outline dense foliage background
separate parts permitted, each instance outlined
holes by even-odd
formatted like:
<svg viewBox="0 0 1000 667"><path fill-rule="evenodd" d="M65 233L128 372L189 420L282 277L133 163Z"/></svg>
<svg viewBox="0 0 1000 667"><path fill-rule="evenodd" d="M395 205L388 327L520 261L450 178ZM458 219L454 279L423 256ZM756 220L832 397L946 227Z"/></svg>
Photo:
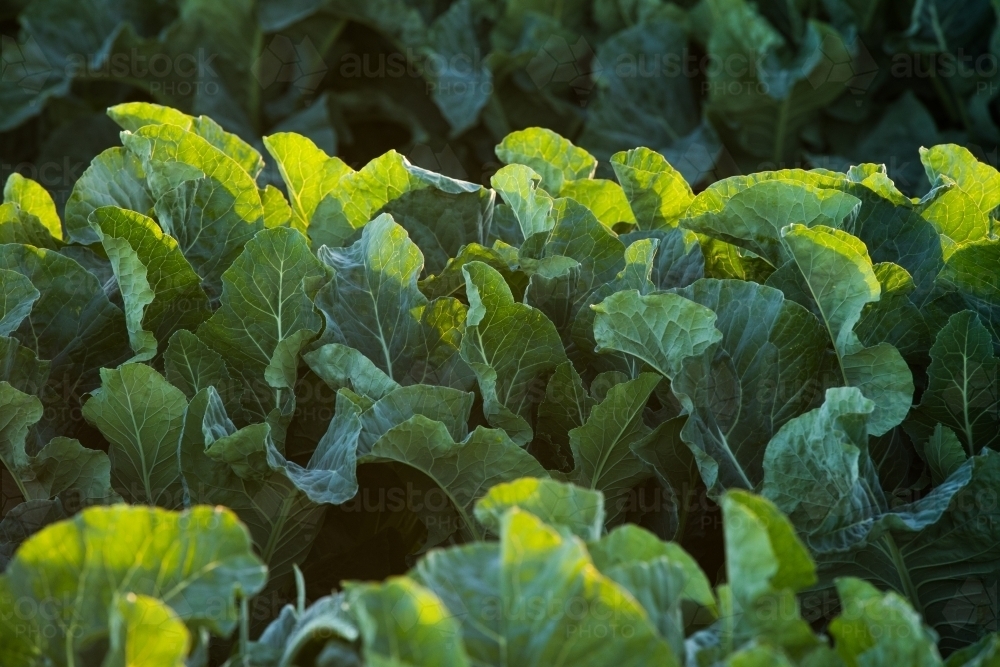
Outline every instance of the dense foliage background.
<svg viewBox="0 0 1000 667"><path fill-rule="evenodd" d="M99 151L117 143L117 129L102 113L108 105L145 99L211 117L259 148L259 137L279 131L299 131L355 168L393 148L425 167L486 185L499 165L491 148L511 131L537 125L553 129L604 160L617 151L644 145L661 152L696 186L736 173L793 166L843 168L857 162L885 163L894 182L909 195L922 195L929 185L914 155L918 146L955 141L994 165L999 137L996 103L1000 80L995 40L996 10L990 0L761 0L662 1L658 0L557 0L537 2L481 0L295 0L206 0L43 1L7 0L2 6L3 74L0 84L0 157L5 175L18 168L53 192L60 207L80 172Z"/></svg>
<svg viewBox="0 0 1000 667"><path fill-rule="evenodd" d="M742 0L582 2L123 2L39 0L4 4L0 136L4 185L0 227L0 656L2 666L100 665L207 666L662 664L697 665L994 665L1000 657L996 620L1000 556L1000 258L994 33L998 8L988 2L800 0L751 4Z"/></svg>

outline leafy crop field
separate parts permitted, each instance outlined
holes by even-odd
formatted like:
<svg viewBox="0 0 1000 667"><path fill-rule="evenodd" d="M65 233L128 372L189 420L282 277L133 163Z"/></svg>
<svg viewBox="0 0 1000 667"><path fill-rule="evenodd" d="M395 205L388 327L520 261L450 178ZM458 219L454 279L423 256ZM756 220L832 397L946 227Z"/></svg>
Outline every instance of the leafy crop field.
<svg viewBox="0 0 1000 667"><path fill-rule="evenodd" d="M0 172L22 171L55 193L60 208L80 173L100 151L118 144L118 127L103 114L106 107L130 101L151 101L212 118L251 143L277 132L297 132L356 168L394 147L417 165L486 186L498 162L492 148L510 131L536 126L552 129L600 159L599 176L612 177L607 161L617 152L644 145L664 155L693 187L733 175L793 167L821 167L841 171L859 163L884 163L899 190L920 197L931 185L917 157L918 147L957 142L996 167L1000 134L1000 46L996 3L988 0L280 0L6 0L0 4ZM278 184L278 175L270 169L263 179Z"/></svg>
<svg viewBox="0 0 1000 667"><path fill-rule="evenodd" d="M355 170L294 131L265 136L266 155L210 119L139 101L109 108L122 143L99 154L76 182L61 215L44 187L17 174L6 181L0 226L0 454L14 502L0 524L0 658L3 667L77 666L592 665L993 665L1000 661L996 596L1000 566L1000 384L1000 250L994 214L1000 204L1000 173L956 144L940 144L916 154L934 188L919 200L900 192L881 165L766 171L719 180L697 194L659 152L640 147L610 155L611 178L597 178L598 159L549 129L510 132L494 149L501 166L486 187L425 170L391 150ZM281 186L261 183L265 168L277 169Z"/></svg>

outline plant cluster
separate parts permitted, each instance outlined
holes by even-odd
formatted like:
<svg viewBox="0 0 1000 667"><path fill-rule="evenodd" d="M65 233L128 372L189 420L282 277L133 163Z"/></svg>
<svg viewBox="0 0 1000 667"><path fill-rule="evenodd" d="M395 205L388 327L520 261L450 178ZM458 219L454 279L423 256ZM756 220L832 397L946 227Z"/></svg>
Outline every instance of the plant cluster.
<svg viewBox="0 0 1000 667"><path fill-rule="evenodd" d="M106 107L130 101L151 101L215 119L261 151L260 136L287 131L299 133L356 168L392 148L423 167L486 185L497 164L491 148L510 132L537 125L553 129L606 162L614 153L641 145L660 151L694 186L734 174L793 167L821 167L839 171L862 162L885 163L897 186L908 195L922 194L930 185L914 155L919 146L951 142L973 147L976 156L995 165L999 133L1000 54L995 5L988 0L585 0L527 2L519 0L181 0L99 2L68 0L13 0L0 9L3 42L0 87L0 154L5 170L18 170L67 196L77 174L98 152L117 143L116 129L102 114Z"/></svg>
<svg viewBox="0 0 1000 667"><path fill-rule="evenodd" d="M559 665L942 665L989 665L1000 659L996 622L1000 545L1000 284L995 212L1000 204L1000 173L955 144L920 150L931 191L918 200L900 193L881 165L769 171L723 179L697 194L660 153L641 147L611 155L612 179L597 178L598 159L557 134L537 127L509 134L495 148L500 167L489 188L428 171L392 150L356 170L297 133L275 133L262 139L283 187L263 183L264 156L210 119L145 102L110 107L123 146L103 150L76 182L62 217L41 185L16 174L7 181L0 215L0 458L18 501L0 524L0 662L6 667L53 665Z"/></svg>

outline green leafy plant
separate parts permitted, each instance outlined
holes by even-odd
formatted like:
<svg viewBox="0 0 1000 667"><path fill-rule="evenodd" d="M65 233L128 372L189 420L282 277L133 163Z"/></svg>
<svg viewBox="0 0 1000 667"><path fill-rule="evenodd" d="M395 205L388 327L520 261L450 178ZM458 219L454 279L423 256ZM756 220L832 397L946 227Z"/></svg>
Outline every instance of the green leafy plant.
<svg viewBox="0 0 1000 667"><path fill-rule="evenodd" d="M601 178L612 177L607 161L616 153L643 144L664 155L693 184L707 184L729 175L795 166L821 167L841 171L858 162L885 163L901 190L912 196L925 192L931 182L913 156L920 146L951 142L972 147L981 160L994 155L1000 140L998 125L997 9L989 0L903 0L895 2L751 0L667 0L522 3L511 0L380 0L363 4L344 0L300 0L292 5L275 0L164 0L160 2L77 3L66 0L15 0L0 10L3 46L0 86L0 154L5 170L23 172L59 194L56 204L61 211L76 175L98 152L117 143L116 129L102 113L108 105L150 100L190 113L202 133L220 134L211 117L261 151L260 136L289 132L301 134L354 167L395 148L422 166L487 185L497 165L492 148L511 132L541 125L569 138L602 160ZM560 183L543 174L545 189L558 196ZM269 168L265 182L279 183L278 171ZM604 185L570 186L596 194Z"/></svg>
<svg viewBox="0 0 1000 667"><path fill-rule="evenodd" d="M935 187L921 200L900 193L882 166L763 172L721 180L697 194L663 155L644 147L613 155L614 180L596 178L602 162L548 129L513 132L496 147L502 167L489 188L428 171L392 151L355 170L299 134L281 133L263 139L283 186L264 185L265 159L250 145L207 120L148 103L111 107L124 146L104 150L79 178L62 219L42 190L20 176L8 181L0 226L0 458L20 502L0 521L0 660L6 665L570 664L943 664L990 664L999 644L991 626L1000 561L998 324L1000 287L982 268L998 265L991 183L1000 176L958 145L940 145L919 154ZM23 611L55 604L53 619Z"/></svg>

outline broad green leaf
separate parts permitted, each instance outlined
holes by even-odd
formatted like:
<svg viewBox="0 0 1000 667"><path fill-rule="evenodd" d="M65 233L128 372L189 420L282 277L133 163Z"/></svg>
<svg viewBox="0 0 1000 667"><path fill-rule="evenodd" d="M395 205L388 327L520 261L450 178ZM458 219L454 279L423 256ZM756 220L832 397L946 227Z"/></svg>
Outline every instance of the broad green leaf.
<svg viewBox="0 0 1000 667"><path fill-rule="evenodd" d="M252 178L256 178L264 167L263 159L257 150L234 134L225 131L213 120L204 115L196 117L190 116L169 107L143 102L130 102L110 107L107 111L108 116L125 130L134 133L144 126L165 124L176 125L201 137L238 163Z"/></svg>
<svg viewBox="0 0 1000 667"><path fill-rule="evenodd" d="M268 565L270 585L275 588L290 583L294 564L304 561L323 522L326 507L314 503L298 485L290 473L281 463L281 457L277 455L270 428L267 424L255 424L238 430L229 418L217 392L210 387L199 391L191 401L184 417L184 426L178 450L186 497L190 502L225 506L233 510L247 527L261 559Z"/></svg>
<svg viewBox="0 0 1000 667"><path fill-rule="evenodd" d="M114 367L129 357L128 336L122 311L109 300L97 278L75 261L50 250L14 244L0 246L0 268L18 272L30 280L40 295L27 316L11 336L40 360L51 360L47 387L40 393L50 416L36 429L40 444L58 435L73 437L80 426L79 413L81 399L84 393L96 387L99 382L99 370L103 367Z"/></svg>
<svg viewBox="0 0 1000 667"><path fill-rule="evenodd" d="M953 430L938 423L923 449L923 454L928 464L932 482L935 486L939 486L961 466L967 460L967 452Z"/></svg>
<svg viewBox="0 0 1000 667"><path fill-rule="evenodd" d="M850 63L851 54L843 38L832 26L816 21L809 21L801 39L791 44L764 18L757 6L743 0L712 0L708 6L711 12L712 29L707 44L708 54L719 62L731 62L747 53L758 54L755 67L710 67L707 79L708 100L706 112L715 127L720 129L724 144L738 147L755 158L764 158L780 164L794 159L798 155L802 133L818 114L844 91L848 77L828 75L830 63Z"/></svg>
<svg viewBox="0 0 1000 667"><path fill-rule="evenodd" d="M361 463L375 461L393 461L415 468L426 475L440 487L458 512L461 524L458 528L463 534L470 534L477 539L482 537L483 531L473 516L473 506L492 486L523 477L544 477L546 473L536 460L515 444L503 431L479 427L463 441L455 441L444 424L416 415L385 433L372 447L370 454L361 459Z"/></svg>
<svg viewBox="0 0 1000 667"><path fill-rule="evenodd" d="M185 330L178 330L170 339L164 354L165 377L171 384L180 389L189 400L201 390L210 386L215 388L222 396L228 398L228 403L238 405L243 390L235 387L222 356L207 346L197 335Z"/></svg>
<svg viewBox="0 0 1000 667"><path fill-rule="evenodd" d="M183 427L187 401L181 391L168 383L159 373L144 364L130 363L113 370L101 369L102 385L83 406L83 416L102 433L111 444L109 451L115 488L130 502L175 507L182 505L180 473L177 454L177 446Z"/></svg>
<svg viewBox="0 0 1000 667"><path fill-rule="evenodd" d="M607 227L612 228L618 223L637 224L636 220L622 187L612 181L601 179L583 179L574 181L566 181L558 197L571 198L590 209L598 220Z"/></svg>
<svg viewBox="0 0 1000 667"><path fill-rule="evenodd" d="M694 197L690 187L681 175L658 153L647 148L637 148L612 155L610 162L625 193L638 226L641 230L658 229L675 226Z"/></svg>
<svg viewBox="0 0 1000 667"><path fill-rule="evenodd" d="M932 4L914 7L906 33L908 49L923 50L929 47L940 51L953 51L968 40L973 39L975 35L983 35L983 23L990 20L995 15L991 12L992 6L976 4L956 6L945 2L933 2Z"/></svg>
<svg viewBox="0 0 1000 667"><path fill-rule="evenodd" d="M975 311L983 324L991 334L995 351L1000 352L1000 295L1000 284L995 271L983 268L1000 266L1000 241L992 240L983 240L959 247L949 258L938 278L939 282L960 294L969 308Z"/></svg>
<svg viewBox="0 0 1000 667"><path fill-rule="evenodd" d="M8 336L19 327L24 318L28 316L34 303L38 300L40 293L34 287L28 278L14 271L0 269L0 326L0 336Z"/></svg>
<svg viewBox="0 0 1000 667"><path fill-rule="evenodd" d="M99 243L99 237L89 224L89 216L95 209L105 206L115 206L145 214L152 210L155 200L146 183L146 173L140 159L124 148L114 146L96 156L74 185L65 207L65 223L68 239L80 243Z"/></svg>
<svg viewBox="0 0 1000 667"><path fill-rule="evenodd" d="M454 441L464 441L468 435L468 424L474 401L474 394L446 387L423 385L410 385L393 390L364 409L361 417L363 428L359 443L359 455L369 454L377 441L391 429L418 415L443 425Z"/></svg>
<svg viewBox="0 0 1000 667"><path fill-rule="evenodd" d="M846 548L865 538L873 520L881 511L880 498L872 495L881 491L867 486L873 474L867 452L867 423L875 404L862 395L856 387L828 389L823 405L788 422L777 432L767 447L763 462L763 481L762 494L780 508L812 547L824 551Z"/></svg>
<svg viewBox="0 0 1000 667"><path fill-rule="evenodd" d="M0 656L6 665L13 667L34 667L42 652L39 646L39 638L28 635L23 626L14 614L5 613L0 616L0 638L4 639L0 647ZM6 577L0 577L0 603L3 609L13 609L18 602L19 598L11 588L10 583Z"/></svg>
<svg viewBox="0 0 1000 667"><path fill-rule="evenodd" d="M582 541L546 525L528 512L513 507L504 515L500 528L500 543L478 543L429 553L410 574L414 579L434 592L461 624L461 634L467 653L474 664L557 664L680 665L666 643L660 639L645 610L627 592L594 568ZM545 600L546 609L575 610L571 613L507 613L503 610L525 609L529 600ZM628 635L611 631L626 625L633 629Z"/></svg>
<svg viewBox="0 0 1000 667"><path fill-rule="evenodd" d="M424 257L426 272L437 272L444 269L450 258L457 256L462 248L470 243L486 244L490 237L495 196L493 191L479 185L451 178L414 166L403 160L403 166L414 181L411 190L390 199L378 210L382 213L389 213L408 233L420 249Z"/></svg>
<svg viewBox="0 0 1000 667"><path fill-rule="evenodd" d="M529 278L519 268L516 248L497 246L490 248L475 243L471 243L463 247L456 256L448 260L447 264L438 273L420 281L419 285L422 292L430 299L446 296L453 296L460 299L465 297L465 279L461 268L472 261L480 261L499 271L510 288L516 300L521 301Z"/></svg>
<svg viewBox="0 0 1000 667"><path fill-rule="evenodd" d="M612 284L616 287L621 286L636 289L645 294L653 291L655 285L653 281L654 257L659 249L660 239L657 235L636 240L627 246L625 252L625 266L618 274Z"/></svg>
<svg viewBox="0 0 1000 667"><path fill-rule="evenodd" d="M890 178L885 164L864 163L850 166L847 170L846 176L849 181L862 184L870 190L896 205L908 207L914 202L901 192ZM887 114L883 118L883 123L890 119L891 115ZM840 176L835 172L830 174L836 178ZM813 170L818 172L823 170Z"/></svg>
<svg viewBox="0 0 1000 667"><path fill-rule="evenodd" d="M460 624L434 592L406 577L394 577L383 583L365 584L351 581L346 587L347 602L355 613L362 639L367 664L382 666L426 665L431 664L446 667L468 667L471 663L461 640Z"/></svg>
<svg viewBox="0 0 1000 667"><path fill-rule="evenodd" d="M644 271L648 261L642 261L649 248L634 249L633 255L627 258L624 245L614 232L599 222L589 209L572 199L560 198L555 201L551 216L554 222L551 232L545 237L540 259L525 291L525 302L543 311L562 333L564 340L569 339L573 326L586 326L586 322L575 323L582 309L607 282L612 281L629 260L634 265L632 271ZM528 242L521 249L521 264L528 271L533 261L525 256Z"/></svg>
<svg viewBox="0 0 1000 667"><path fill-rule="evenodd" d="M210 316L208 299L201 287L201 281L182 254L174 239L162 233L153 220L141 214L115 207L102 207L91 213L91 223L98 232L119 283L126 307L126 318L131 338L153 339L138 345L132 344L140 362L155 357L159 341L166 341L178 329L193 329Z"/></svg>
<svg viewBox="0 0 1000 667"><path fill-rule="evenodd" d="M323 436L319 441L306 467L284 459L276 450L270 449L266 452L268 465L274 469L282 469L296 485L309 499L318 504L341 504L355 496L358 490L356 471L358 452L358 438L362 429L361 410L342 394L337 395L335 414ZM229 463L238 471L239 460Z"/></svg>
<svg viewBox="0 0 1000 667"><path fill-rule="evenodd" d="M356 231L383 212L390 213L410 234L429 255L428 265L437 270L444 267L448 257L455 255L463 244L471 242L483 243L487 242L494 196L492 192L478 185L446 177L410 164L408 160L394 150L371 161L358 171L347 170L331 190L318 192L328 185L332 177L315 189L321 198L311 218L309 234L314 246L339 247L354 236ZM315 163L321 156L309 158Z"/></svg>
<svg viewBox="0 0 1000 667"><path fill-rule="evenodd" d="M862 201L849 194L834 189L823 189L795 181L768 180L752 185L732 195L721 210L704 212L693 216L689 214L680 221L681 225L696 232L714 237L744 248L763 258L776 268L784 264L791 256L782 241L782 229L793 223L811 227L822 226L838 229L844 228L850 219L856 217Z"/></svg>
<svg viewBox="0 0 1000 667"><path fill-rule="evenodd" d="M20 210L37 218L54 239L63 239L62 224L51 196L43 186L35 181L24 177L15 171L8 178L4 188L4 203L16 203Z"/></svg>
<svg viewBox="0 0 1000 667"><path fill-rule="evenodd" d="M763 283L767 282L770 276L776 272L768 262L752 253L727 242L704 235L696 235L701 247L701 251L705 261L704 273L706 277L721 279L737 279Z"/></svg>
<svg viewBox="0 0 1000 667"><path fill-rule="evenodd" d="M581 297L587 295L586 280L583 266L572 258L560 256L551 256L536 262L527 259L523 264L535 264L530 268L531 274L525 291L523 303L537 309L555 326L565 341L566 336L573 321L573 314L578 311Z"/></svg>
<svg viewBox="0 0 1000 667"><path fill-rule="evenodd" d="M912 372L898 350L887 342L862 349L841 359L842 368L847 385L861 389L864 394L875 402L875 409L871 418L870 427L872 434L878 436L886 433L905 419L910 410L914 394L914 384Z"/></svg>
<svg viewBox="0 0 1000 667"><path fill-rule="evenodd" d="M102 504L120 501L118 494L114 491L111 482L111 464L107 454L99 450L85 448L75 439L58 437L51 440L30 462L31 475L24 483L33 498L59 498L68 511L93 504Z"/></svg>
<svg viewBox="0 0 1000 667"><path fill-rule="evenodd" d="M582 539L590 541L599 539L604 529L604 498L601 492L547 478L527 477L513 481L494 485L474 506L476 519L491 532L499 535L504 514L511 508L516 507L531 513L550 526L565 527Z"/></svg>
<svg viewBox="0 0 1000 667"><path fill-rule="evenodd" d="M865 304L855 330L862 344L870 347L884 342L893 345L907 358L925 356L933 340L924 314L910 299L916 287L908 272L899 265L884 261L873 267L881 288L881 295L878 301Z"/></svg>
<svg viewBox="0 0 1000 667"><path fill-rule="evenodd" d="M354 348L332 342L305 354L303 358L313 371L331 388L335 390L345 387L349 387L359 394L373 400L378 400L401 386L387 375L368 358Z"/></svg>
<svg viewBox="0 0 1000 667"><path fill-rule="evenodd" d="M945 663L946 667L986 667L995 663L1000 656L1000 636L995 632L983 636L980 640L951 654Z"/></svg>
<svg viewBox="0 0 1000 667"><path fill-rule="evenodd" d="M9 202L0 205L0 243L22 243L42 248L59 249L61 242L55 239L36 216L20 209L15 203Z"/></svg>
<svg viewBox="0 0 1000 667"><path fill-rule="evenodd" d="M116 599L128 599L132 594L156 599L170 609L172 617L192 630L204 628L219 636L226 636L237 626L237 594L252 596L263 588L267 571L252 553L247 533L230 511L221 508L199 507L180 513L154 508L119 505L108 508L91 508L66 521L49 526L24 542L0 580L0 592L25 601L45 602L50 614L21 619L17 627L28 636L35 659L58 664L82 664L82 652L92 640L113 630L119 610L111 608ZM0 655L6 659L9 643L18 641L16 636L5 636L12 628L0 625ZM179 626L171 623L159 630L163 633Z"/></svg>
<svg viewBox="0 0 1000 667"><path fill-rule="evenodd" d="M259 418L265 417L275 408L283 410L291 392L266 380L266 372L283 343L303 331L319 332L323 322L313 307L309 289L314 283L327 279L327 269L311 254L305 236L293 229L276 228L260 232L247 244L238 258L223 275L223 289L220 308L198 328L198 337L223 357L230 372L244 382L244 407Z"/></svg>
<svg viewBox="0 0 1000 667"><path fill-rule="evenodd" d="M659 247L659 238L642 238L633 242L624 251L624 268L611 280L599 285L587 294L572 320L571 330L573 342L584 359L597 370L618 370L634 376L632 365L618 355L597 355L593 353L596 344L594 338L594 324L596 313L592 307L616 292L633 289L644 295L653 291L656 287L652 281L654 266L654 259Z"/></svg>
<svg viewBox="0 0 1000 667"><path fill-rule="evenodd" d="M264 377L269 386L283 390L294 390L299 362L299 357L302 351L315 337L317 332L309 329L301 329L279 341L264 372Z"/></svg>
<svg viewBox="0 0 1000 667"><path fill-rule="evenodd" d="M865 244L873 262L880 263L891 262L902 266L913 278L915 289L910 299L919 306L923 306L933 293L935 279L942 267L943 253L941 238L932 224L923 218L913 206L902 204L895 204L881 196L872 194L865 185L842 183L832 185L850 193L862 200L861 211L851 226L844 229L856 236Z"/></svg>
<svg viewBox="0 0 1000 667"><path fill-rule="evenodd" d="M686 71L688 41L685 15L668 6L661 11L648 12L636 5L615 7L602 2L627 25L601 43L595 42L596 51L589 75L596 89L587 100L585 123L579 142L603 162L617 152L643 145L684 159L685 175L693 184L702 179L702 172L712 169L713 156L719 149L715 131L702 120L695 86L689 75L695 68ZM659 63L653 66L649 56L655 53Z"/></svg>
<svg viewBox="0 0 1000 667"><path fill-rule="evenodd" d="M684 496L702 483L698 462L689 446L682 440L681 433L689 417L682 415L668 419L660 424L648 435L632 447L634 453L654 472L663 493L663 505L660 510L663 534L678 539L683 538L689 519L699 508Z"/></svg>
<svg viewBox="0 0 1000 667"><path fill-rule="evenodd" d="M787 518L768 500L745 491L735 490L726 493L722 498L727 576L735 598L745 605L751 604L754 600L770 591L786 589L798 592L816 582L815 566L805 547L796 535Z"/></svg>
<svg viewBox="0 0 1000 667"><path fill-rule="evenodd" d="M269 424L259 423L244 427L231 434L220 437L207 446L204 453L216 462L230 466L234 473L242 479L253 480L265 477L269 472L269 465L268 455L273 447Z"/></svg>
<svg viewBox="0 0 1000 667"><path fill-rule="evenodd" d="M591 210L571 199L561 198L554 202L552 213L554 224L544 244L544 257L562 256L575 260L582 265L581 278L583 285L574 287L578 295L584 294L597 287L599 283L610 281L622 269L625 246L618 238L616 234L600 223Z"/></svg>
<svg viewBox="0 0 1000 667"><path fill-rule="evenodd" d="M502 428L519 444L526 444L532 437L531 417L534 403L538 401L535 387L566 358L557 330L539 310L516 302L499 272L480 262L472 262L463 267L469 304L465 332L461 344L461 356L476 374L484 403L484 413L492 426Z"/></svg>
<svg viewBox="0 0 1000 667"><path fill-rule="evenodd" d="M924 628L919 614L902 598L894 592L883 593L864 581L848 577L837 581L837 590L841 600L843 611L830 625L830 632L834 639L837 652L847 665L858 667L893 664L904 664L916 667L934 667L942 664L932 634Z"/></svg>
<svg viewBox="0 0 1000 667"><path fill-rule="evenodd" d="M184 667L191 643L190 633L176 613L168 606L154 597L129 593L112 601L108 619L109 633L109 650L102 667L130 667L134 665L149 665L159 667Z"/></svg>
<svg viewBox="0 0 1000 667"><path fill-rule="evenodd" d="M439 65L427 67L425 72L434 102L449 124L451 136L456 136L475 125L480 112L490 99L493 88L491 69L482 60L475 26L479 16L477 7L468 0L462 0L453 4L436 18L428 28L426 37L428 49L434 51L432 56Z"/></svg>
<svg viewBox="0 0 1000 667"><path fill-rule="evenodd" d="M991 223L988 212L980 210L975 199L947 177L943 177L941 183L935 183L936 187L924 197L917 208L922 217L932 224L941 237L943 257L946 261L958 245L989 238Z"/></svg>
<svg viewBox="0 0 1000 667"><path fill-rule="evenodd" d="M293 213L290 205L280 190L269 183L265 188L259 190L264 214L264 224L265 228L283 227L290 226Z"/></svg>
<svg viewBox="0 0 1000 667"><path fill-rule="evenodd" d="M41 419L43 412L42 405L38 398L19 391L6 382L0 382L0 404L2 408L0 420L0 462L13 476L26 500L30 500L32 496L20 479L21 474L30 464L25 444L29 428Z"/></svg>
<svg viewBox="0 0 1000 667"><path fill-rule="evenodd" d="M438 384L464 388L469 382L469 372L457 355L464 325L465 307L453 298L440 298L429 302L418 289L417 282L422 266L422 255L402 227L394 222L391 216L383 214L365 226L359 240L347 248L322 247L318 256L334 272L334 279L317 294L316 305L326 317L326 330L321 341L341 344L359 351L392 380L401 384Z"/></svg>
<svg viewBox="0 0 1000 667"><path fill-rule="evenodd" d="M594 332L598 353L612 350L637 357L670 380L677 375L685 358L700 355L722 338L722 333L715 328L716 314L710 310L678 295L662 293L642 295L636 289L615 293L600 303L591 307L596 313Z"/></svg>
<svg viewBox="0 0 1000 667"><path fill-rule="evenodd" d="M983 612L990 613L975 597L986 595L997 580L998 507L985 497L1000 479L1000 454L985 448L981 453L965 462L942 484L921 500L899 508L881 521L885 531L880 539L870 541L861 548L842 553L823 554L816 556L824 583L846 575L864 579L884 590L891 589L902 595L941 637L940 650L947 651L967 645L981 636Z"/></svg>
<svg viewBox="0 0 1000 667"><path fill-rule="evenodd" d="M5 569L22 543L46 526L67 518L67 513L60 499L52 500L31 500L19 503L8 511L0 522L0 568ZM13 620L0 615L0 626L6 620ZM0 590L3 586L2 579L0 579Z"/></svg>
<svg viewBox="0 0 1000 667"><path fill-rule="evenodd" d="M649 475L644 462L633 454L631 446L652 431L643 421L643 412L650 396L661 379L656 373L644 373L634 380L613 386L603 401L593 407L586 422L568 433L575 463L571 479L579 485L601 491L605 499L609 523L616 523L625 509L630 490Z"/></svg>
<svg viewBox="0 0 1000 667"><path fill-rule="evenodd" d="M500 244L514 248L516 255L516 247L521 245L524 241L519 221L511 206L501 201L494 208L490 239L493 245Z"/></svg>
<svg viewBox="0 0 1000 667"><path fill-rule="evenodd" d="M314 223L314 217L323 199L332 193L342 176L353 171L338 158L329 156L306 137L293 133L278 133L264 138L264 145L275 160L287 189L293 216L293 227L306 234L315 234L326 221L318 219ZM320 242L321 236L315 236L314 241ZM315 230L310 229L315 225Z"/></svg>
<svg viewBox="0 0 1000 667"><path fill-rule="evenodd" d="M119 500L111 487L109 458L103 451L85 448L76 440L63 437L55 437L35 454L25 449L28 432L43 416L43 405L37 398L19 391L6 382L0 382L0 405L3 415L0 419L0 463L7 469L24 500L48 500L58 497L66 510L73 511L87 505Z"/></svg>
<svg viewBox="0 0 1000 667"><path fill-rule="evenodd" d="M971 311L963 311L951 316L944 328L940 331L930 351L931 363L927 369L928 385L910 423L921 438L927 438L938 423L954 432L959 438L965 452L970 456L987 447L997 448L1000 441L1000 364L993 353L993 343L988 332L976 314Z"/></svg>
<svg viewBox="0 0 1000 667"><path fill-rule="evenodd" d="M569 446L569 432L585 423L595 402L585 389L582 380L570 361L564 361L558 365L547 383L544 397L538 407L536 418L535 438L529 446L529 450L547 467L567 471L572 468L572 453Z"/></svg>
<svg viewBox="0 0 1000 667"><path fill-rule="evenodd" d="M596 159L584 150L575 146L569 141L550 130L536 127L510 133L496 147L495 151L498 158L507 165L521 164L529 167L542 176L541 184L545 191L552 193L559 193L565 181L593 178L597 163Z"/></svg>
<svg viewBox="0 0 1000 667"><path fill-rule="evenodd" d="M35 395L41 394L49 379L49 372L50 362L38 359L34 352L20 343L17 339L5 336L0 336L0 381L8 382L14 387L23 392Z"/></svg>
<svg viewBox="0 0 1000 667"><path fill-rule="evenodd" d="M661 637L667 640L677 655L683 655L685 622L682 605L688 601L714 611L715 599L709 581L695 560L676 543L662 541L651 533L631 524L618 527L599 540L587 546L597 569L630 592L649 614Z"/></svg>
<svg viewBox="0 0 1000 667"><path fill-rule="evenodd" d="M588 546L588 550L597 568L607 574L609 570L625 567L641 563L654 563L662 558L668 560L671 566L676 567L684 580L672 593L676 596L709 608L715 607L715 600L710 582L695 560L677 542L664 542L648 531L633 524L628 524L616 528L597 540L592 540Z"/></svg>
<svg viewBox="0 0 1000 667"><path fill-rule="evenodd" d="M164 232L173 237L196 273L202 278L211 298L218 298L223 274L243 250L243 246L262 228L264 211L254 179L235 161L200 136L174 125L145 125L133 133L123 132L124 146L142 162L150 192L156 200L155 211L157 219Z"/></svg>
<svg viewBox="0 0 1000 667"><path fill-rule="evenodd" d="M813 403L827 338L821 326L805 308L787 299L777 290L751 282L728 280L703 279L674 293L713 311L717 316L713 326L722 334L718 344L699 357L686 360L673 378L672 390L690 415L680 435L696 455L705 485L714 496L727 488L756 489L762 478L761 465L768 442L783 424L810 407Z"/></svg>
<svg viewBox="0 0 1000 667"><path fill-rule="evenodd" d="M257 641L251 643L250 652L252 659L260 660L266 665L294 665L300 652L304 654L313 649L313 640L326 638L330 643L354 642L360 637L356 622L350 615L343 594L321 597L303 611L290 604L283 608L279 617L266 628Z"/></svg>
<svg viewBox="0 0 1000 667"><path fill-rule="evenodd" d="M768 181L789 182L821 189L835 189L849 194L862 201L856 217L844 219L847 224L844 230L858 237L864 243L874 262L892 262L900 265L911 274L916 288L912 299L917 306L923 304L933 290L934 280L942 266L942 251L940 237L934 227L919 214L909 202L897 203L880 195L864 184L838 173L821 170L788 169L731 177L714 183L695 198L684 217L695 219L704 215L720 215L731 198L751 187Z"/></svg>
<svg viewBox="0 0 1000 667"><path fill-rule="evenodd" d="M550 216L553 205L553 197L540 187L542 177L530 167L517 163L504 166L492 176L490 181L493 188L501 194L505 202L511 209L518 222L522 235L526 239L537 233L549 231L554 223Z"/></svg>
<svg viewBox="0 0 1000 667"><path fill-rule="evenodd" d="M366 225L386 203L420 186L419 179L407 169L409 165L402 156L394 151L389 152L372 160L358 171L349 171L342 176L335 189L325 194L312 218L322 222L322 226L309 233L314 245L340 246L353 235L354 231Z"/></svg>
<svg viewBox="0 0 1000 667"><path fill-rule="evenodd" d="M958 187L972 199L983 214L990 215L1000 204L1000 173L989 165L979 162L967 148L953 144L942 144L928 149L920 148L920 159L926 171L928 180L933 184L941 175L946 176L957 183Z"/></svg>
<svg viewBox="0 0 1000 667"><path fill-rule="evenodd" d="M881 546L891 549L894 542L888 530L900 536L915 533L939 521L957 492L968 484L972 469L967 466L922 498L913 503L891 507L883 492L868 451L867 424L875 407L854 387L828 389L824 405L788 423L769 444L764 464L764 494L785 512L815 554L836 554L859 550L881 539Z"/></svg>
<svg viewBox="0 0 1000 667"><path fill-rule="evenodd" d="M173 63L188 63L150 72L151 76L130 79L134 85L140 85L149 97L176 108L204 111L245 136L255 137L253 126L259 114L261 80L254 76L253 60L259 56L263 39L254 6L241 0L221 0L217 2L195 2L184 7L171 22L158 32L142 30L140 26L149 25L150 18L145 22L133 20L134 30L124 30L115 42L113 58L117 63L125 55L139 62L152 62L161 58ZM211 61L186 61L201 49L217 56Z"/></svg>
<svg viewBox="0 0 1000 667"><path fill-rule="evenodd" d="M881 287L863 242L845 232L821 226L810 229L794 223L782 230L782 237L801 275L834 347L844 383L858 387L877 404L869 429L873 435L881 435L902 421L909 410L914 390L912 376L897 349L886 343L864 349L853 330L866 304L880 299Z"/></svg>
<svg viewBox="0 0 1000 667"><path fill-rule="evenodd" d="M148 361L156 356L158 343L153 333L142 328L146 307L153 302L155 295L149 283L146 267L126 239L102 234L102 244L112 266L124 306L125 320L133 355L129 361L136 362Z"/></svg>
<svg viewBox="0 0 1000 667"><path fill-rule="evenodd" d="M730 655L725 663L726 667L793 667L793 664L781 650L768 644L758 644L754 643Z"/></svg>

